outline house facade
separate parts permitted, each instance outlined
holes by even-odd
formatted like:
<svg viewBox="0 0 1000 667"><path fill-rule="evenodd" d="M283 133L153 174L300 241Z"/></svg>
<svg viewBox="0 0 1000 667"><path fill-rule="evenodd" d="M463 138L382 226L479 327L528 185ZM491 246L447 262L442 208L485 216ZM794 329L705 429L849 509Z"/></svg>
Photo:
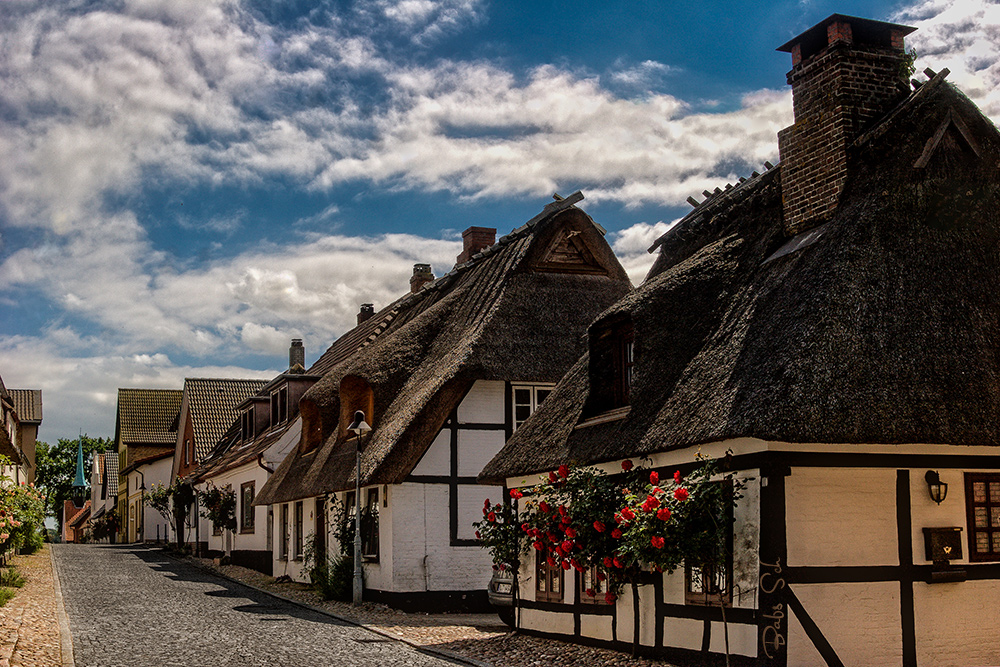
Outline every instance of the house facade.
<svg viewBox="0 0 1000 667"><path fill-rule="evenodd" d="M129 388L119 388L118 393L115 434L115 445L118 458L117 510L120 540L129 542L155 540L155 531L151 533L144 529L157 526L155 519L150 523L145 521L146 508L142 493L143 487L150 488L154 478L169 484L169 462L167 476L162 476L160 470L163 464L159 463L146 479L146 471L160 461L171 461L177 439L176 421L180 410L183 391L179 390Z"/></svg>
<svg viewBox="0 0 1000 667"><path fill-rule="evenodd" d="M241 379L189 378L185 380L181 403L176 419L175 440L171 453L169 469L163 483L168 487L176 480L194 484L197 491L203 491L205 485L198 485L194 473L214 449L226 433L237 414L235 408L258 392L265 384L264 380ZM201 515L197 499L192 509L192 532L184 538L190 544L197 545L199 553L204 553L209 547L209 541L213 532L210 522Z"/></svg>
<svg viewBox="0 0 1000 667"><path fill-rule="evenodd" d="M591 318L630 290L631 284L596 224L575 205L583 196L579 194L551 203L534 219L496 242L494 229L471 227L463 233L464 249L451 273L435 280L428 265L416 265L410 293L376 313L369 308L359 326L339 339L327 353L337 361L300 401L301 440L260 492L257 503L271 505L274 522L274 572L305 581L303 557L313 539L316 551L339 554L342 531L359 499L365 516L361 529L366 599L424 611L484 607L491 569L489 558L476 544L472 522L479 519L485 498L501 495L501 489L477 486L476 475L583 349L582 334ZM359 409L372 429L360 441L346 429ZM356 477L356 451L359 446L361 478Z"/></svg>
<svg viewBox="0 0 1000 667"><path fill-rule="evenodd" d="M912 28L835 14L780 48L791 53L795 124L779 133L780 166L710 195L653 245L659 256L642 286L599 317L590 327L588 351L483 471L481 482L516 487L564 464L589 465L614 474L626 458L642 462L665 478L697 467L696 455L726 462L747 485L734 510L726 567L714 579L727 601L724 607L703 596L705 584L690 568L646 576L636 602L628 588L611 605L588 600L579 574L552 570L529 554L518 573L517 626L529 632L627 650L637 638L642 652L679 660L720 660L728 641L735 665L959 665L1000 663L1000 647L992 630L1000 623L1000 528L1000 360L995 353L1000 334L1000 258L997 178L1000 133L947 79L947 69L910 84L904 38Z"/></svg>
<svg viewBox="0 0 1000 667"><path fill-rule="evenodd" d="M117 465L118 459L116 451L94 452L91 463L90 485L91 493L90 499L91 507L91 514L90 521L91 525L109 515L114 515L116 506L119 475ZM114 544L117 540L117 531L102 540Z"/></svg>
<svg viewBox="0 0 1000 667"><path fill-rule="evenodd" d="M35 478L35 449L38 428L42 419L42 403L41 390L7 389L0 377L0 417L3 423L0 432L0 455L6 456L10 462L0 472L16 484L33 483Z"/></svg>
<svg viewBox="0 0 1000 667"><path fill-rule="evenodd" d="M256 393L235 406L236 419L211 453L191 475L198 488L203 490L209 486L232 489L237 497L237 528L234 532L208 530L207 548L209 553L229 555L231 563L271 574L273 565L273 523L269 507L254 505L257 493L265 484L275 469L300 441L301 422L298 418L298 400L321 376L305 370L305 349L300 339L293 339L289 352L289 369L267 383Z"/></svg>

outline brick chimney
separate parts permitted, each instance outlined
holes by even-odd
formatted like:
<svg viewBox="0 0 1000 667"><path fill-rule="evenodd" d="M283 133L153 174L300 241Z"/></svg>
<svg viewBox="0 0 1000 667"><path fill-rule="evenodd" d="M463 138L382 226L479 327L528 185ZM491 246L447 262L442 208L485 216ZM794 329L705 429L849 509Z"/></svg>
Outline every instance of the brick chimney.
<svg viewBox="0 0 1000 667"><path fill-rule="evenodd" d="M369 303L365 303L360 305L359 311L357 315L357 324L361 324L371 318L374 314L374 309L373 304Z"/></svg>
<svg viewBox="0 0 1000 667"><path fill-rule="evenodd" d="M421 289L426 283L433 281L435 277L429 264L414 264L413 269L413 273L410 279L410 287L411 293L415 293Z"/></svg>
<svg viewBox="0 0 1000 667"><path fill-rule="evenodd" d="M778 133L785 230L791 236L827 221L836 208L847 177L848 147L860 133L908 91L903 37L916 29L911 27L835 14L777 49L791 54L793 67L786 77L793 94L794 124Z"/></svg>
<svg viewBox="0 0 1000 667"><path fill-rule="evenodd" d="M289 372L296 373L302 373L305 369L305 353L302 339L292 339L289 351Z"/></svg>
<svg viewBox="0 0 1000 667"><path fill-rule="evenodd" d="M467 261L476 253L494 244L496 237L496 229L475 226L471 226L462 233L464 247L462 253L458 255L456 263L461 264Z"/></svg>

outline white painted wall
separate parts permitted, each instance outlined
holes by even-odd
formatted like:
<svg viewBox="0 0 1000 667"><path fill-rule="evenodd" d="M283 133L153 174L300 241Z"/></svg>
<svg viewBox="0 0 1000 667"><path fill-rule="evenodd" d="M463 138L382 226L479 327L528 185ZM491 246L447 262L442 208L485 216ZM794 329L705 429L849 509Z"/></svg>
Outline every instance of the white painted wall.
<svg viewBox="0 0 1000 667"><path fill-rule="evenodd" d="M491 381L477 380L457 409L459 423L489 423L493 424L505 422L504 408L505 404L505 383L501 381Z"/></svg>

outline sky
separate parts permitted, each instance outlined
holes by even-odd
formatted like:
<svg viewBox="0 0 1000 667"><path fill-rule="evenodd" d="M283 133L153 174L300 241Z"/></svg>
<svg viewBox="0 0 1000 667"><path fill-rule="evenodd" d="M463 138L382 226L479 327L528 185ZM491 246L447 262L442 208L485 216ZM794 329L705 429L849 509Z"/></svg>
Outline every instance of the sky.
<svg viewBox="0 0 1000 667"><path fill-rule="evenodd" d="M691 208L684 200L778 162L776 132L792 122L790 92L785 81L791 58L775 48L835 12L917 26L906 42L917 51L917 70L949 68L956 83L995 121L1000 118L1000 5L981 0L890 2L794 0L727 2L452 0L0 0L0 373L7 387L43 390L41 440L114 435L117 387L182 388L184 377L270 378L286 368L290 338L304 338L308 365L354 323L361 302L381 308L406 291L413 263L430 263L438 276L451 269L468 225L495 227L502 236L536 214L557 193L584 192L581 207L608 231L607 239L637 285L653 260L646 248Z"/></svg>

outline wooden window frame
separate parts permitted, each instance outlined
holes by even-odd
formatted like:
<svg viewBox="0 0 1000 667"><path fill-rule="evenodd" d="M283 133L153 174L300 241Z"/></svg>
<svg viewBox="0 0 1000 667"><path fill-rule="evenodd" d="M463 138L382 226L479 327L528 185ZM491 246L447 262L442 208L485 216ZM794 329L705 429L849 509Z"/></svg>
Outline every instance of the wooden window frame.
<svg viewBox="0 0 1000 667"><path fill-rule="evenodd" d="M700 572L702 568L685 564L685 602L690 605L709 606L720 606L720 601L718 593L714 589L698 591L693 590L695 581L695 570ZM725 589L723 593L722 604L727 608L732 607L732 589L733 567L731 552L723 572ZM706 570L709 574L709 578L714 581L713 569L710 565Z"/></svg>
<svg viewBox="0 0 1000 667"><path fill-rule="evenodd" d="M634 366L634 330L630 321L617 326L613 333L614 387L614 407L618 408L630 405Z"/></svg>
<svg viewBox="0 0 1000 667"><path fill-rule="evenodd" d="M367 488L365 508L362 513L361 534L362 557L367 562L379 563L379 525L378 514L379 488Z"/></svg>
<svg viewBox="0 0 1000 667"><path fill-rule="evenodd" d="M535 601L556 602L563 602L565 590L564 570L558 565L550 566L541 552L536 552L535 575ZM558 581L558 591L553 592L552 581Z"/></svg>
<svg viewBox="0 0 1000 667"><path fill-rule="evenodd" d="M255 431L254 414L254 409L252 405L241 413L241 434L243 442L249 442L253 440L256 435Z"/></svg>
<svg viewBox="0 0 1000 667"><path fill-rule="evenodd" d="M601 570L596 566L592 566L580 573L578 578L579 584L578 597L582 604L603 605L607 605L612 604L606 601L605 596L609 590L609 581L607 577L602 581L598 581L597 575ZM587 589L593 587L595 593L595 597L590 597L587 593Z"/></svg>
<svg viewBox="0 0 1000 667"><path fill-rule="evenodd" d="M991 496L990 485L995 484L1000 484L1000 473L965 473L965 485L969 551L968 558L970 562L991 562L1000 561L1000 517L994 518L992 508L997 508L995 513L1000 514L1000 495L995 501ZM977 533L986 532L991 551L985 553L978 550L977 539ZM986 527L976 527L975 511L978 506L986 509ZM985 483L985 496L983 502L975 502L974 487L975 483Z"/></svg>
<svg viewBox="0 0 1000 667"><path fill-rule="evenodd" d="M240 491L241 508L240 525L240 530L241 534L251 534L255 532L255 509L252 504L255 497L255 481L251 481L241 484ZM249 489L249 503L247 500L247 492Z"/></svg>
<svg viewBox="0 0 1000 667"><path fill-rule="evenodd" d="M287 560L289 549L289 505L286 503L282 503L280 511L281 528L279 550L279 560Z"/></svg>
<svg viewBox="0 0 1000 667"><path fill-rule="evenodd" d="M303 533L304 527L304 501L296 501L294 505L294 560L299 561L303 559L304 553L304 537Z"/></svg>
<svg viewBox="0 0 1000 667"><path fill-rule="evenodd" d="M273 428L287 421L288 417L288 391L287 386L283 386L270 394L270 426Z"/></svg>

